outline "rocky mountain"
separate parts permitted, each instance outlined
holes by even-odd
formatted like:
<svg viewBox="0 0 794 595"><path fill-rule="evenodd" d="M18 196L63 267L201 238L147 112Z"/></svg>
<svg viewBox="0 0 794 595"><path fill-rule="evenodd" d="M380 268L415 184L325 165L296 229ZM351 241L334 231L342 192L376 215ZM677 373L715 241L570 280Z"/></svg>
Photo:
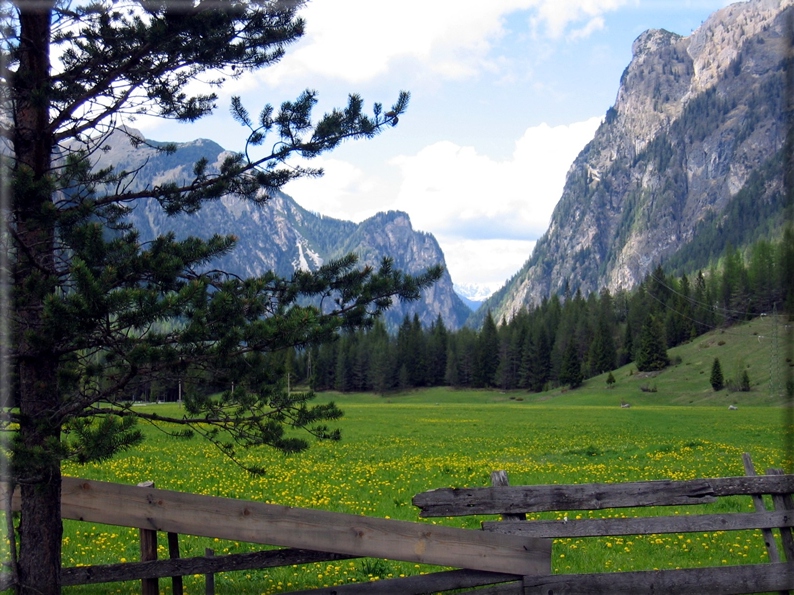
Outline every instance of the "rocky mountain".
<svg viewBox="0 0 794 595"><path fill-rule="evenodd" d="M377 265L384 256L392 257L396 267L408 273L418 273L435 264L444 264L444 256L434 236L413 230L408 214L400 212L380 213L360 224L322 216L304 209L285 193L279 193L261 208L231 195L207 204L198 213L167 216L155 200L142 201L135 205L129 219L140 232L142 242L167 232L174 232L178 238L190 236L208 237L214 234L234 234L239 240L231 253L213 262L212 266L244 277L258 275L271 270L287 277L297 270L315 270L324 263L351 252L359 256L361 264ZM175 153L167 154L155 149L160 143L152 141L134 147L130 142L130 134L142 138L141 132L131 130L115 132L107 141L97 161L96 166L115 166L118 170L137 171L134 184L144 185L191 179L194 163L203 157L216 166L222 162L226 153L220 145L205 139L177 144ZM470 312L453 290L451 277L445 272L443 278L413 304L394 304L386 317L387 324L395 329L406 315L417 314L424 325L430 325L440 315L449 329L457 329L463 324Z"/></svg>
<svg viewBox="0 0 794 595"><path fill-rule="evenodd" d="M659 264L685 273L707 265L709 259L718 256L728 241L736 247L779 231L783 212L783 154L786 129L783 114L786 83L788 24L794 13L791 0L752 0L727 6L713 14L688 38L663 30L647 30L633 43L633 57L622 76L616 101L593 138L571 165L563 192L548 229L521 270L488 300L471 322L475 324L489 308L497 321L504 315L509 318L523 306L539 303L544 296L580 288L584 294L606 287L613 291L634 286Z"/></svg>

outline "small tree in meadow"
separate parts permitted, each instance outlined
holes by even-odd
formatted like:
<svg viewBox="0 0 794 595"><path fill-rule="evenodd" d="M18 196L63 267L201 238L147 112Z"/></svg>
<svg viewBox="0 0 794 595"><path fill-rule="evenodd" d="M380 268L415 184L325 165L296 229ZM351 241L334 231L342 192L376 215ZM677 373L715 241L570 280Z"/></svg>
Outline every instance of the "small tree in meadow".
<svg viewBox="0 0 794 595"><path fill-rule="evenodd" d="M608 376L606 380L607 388L611 389L615 386L616 381L612 372L609 372Z"/></svg>
<svg viewBox="0 0 794 595"><path fill-rule="evenodd" d="M740 391L745 392L749 392L751 389L749 375L745 369L742 373L740 384Z"/></svg>
<svg viewBox="0 0 794 595"><path fill-rule="evenodd" d="M724 387L724 379L719 359L715 358L713 362L711 371L710 380L711 385L714 391L721 391Z"/></svg>

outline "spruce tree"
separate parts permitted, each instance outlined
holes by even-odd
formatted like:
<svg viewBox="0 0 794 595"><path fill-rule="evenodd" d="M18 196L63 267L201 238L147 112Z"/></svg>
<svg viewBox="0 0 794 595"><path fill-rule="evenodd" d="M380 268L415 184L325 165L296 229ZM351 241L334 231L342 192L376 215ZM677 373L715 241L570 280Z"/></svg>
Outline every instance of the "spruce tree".
<svg viewBox="0 0 794 595"><path fill-rule="evenodd" d="M489 310L486 317L476 343L476 350L474 374L473 382L475 387L491 387L495 386L496 380L496 374L499 363L499 339L497 329L491 313Z"/></svg>
<svg viewBox="0 0 794 595"><path fill-rule="evenodd" d="M613 373L610 371L606 380L607 388L613 388L616 382L616 380L614 377Z"/></svg>
<svg viewBox="0 0 794 595"><path fill-rule="evenodd" d="M564 353L559 374L559 380L561 384L568 385L573 389L578 387L583 383L582 363L576 346L574 341L570 341Z"/></svg>
<svg viewBox="0 0 794 595"><path fill-rule="evenodd" d="M724 387L724 379L719 359L715 358L712 365L710 377L710 383L714 391L721 391Z"/></svg>
<svg viewBox="0 0 794 595"><path fill-rule="evenodd" d="M443 384L445 375L447 355L448 333L440 313L431 328L427 340L427 383L431 386L439 386Z"/></svg>
<svg viewBox="0 0 794 595"><path fill-rule="evenodd" d="M653 315L648 315L643 325L640 337L640 344L638 348L635 363L639 371L656 371L665 368L669 363L663 329L661 323L657 317Z"/></svg>
<svg viewBox="0 0 794 595"><path fill-rule="evenodd" d="M237 446L269 445L288 452L306 448L307 440L286 433L285 424L301 427L320 437L337 437L324 423L341 415L334 405L311 405L311 394L288 394L280 377L267 368L267 354L294 346L308 346L332 339L339 330L367 326L397 298L414 299L441 274L437 267L415 278L401 274L385 259L380 266L359 268L353 255L283 280L272 273L246 280L211 269L211 262L234 248L235 237L215 236L205 241L164 235L144 245L124 218L140 200L159 206L165 216L199 211L205 203L229 196L263 205L289 180L320 171L286 163L292 154L312 158L348 139L369 138L396 124L409 99L405 92L389 110L376 103L369 117L359 95L317 120L311 115L318 96L310 90L276 108L264 104L255 119L236 97L231 112L242 127L247 149L227 156L217 168L200 159L186 180L156 185L137 180L138 172L93 168L94 155L112 138L126 135L132 146L148 142L120 124L137 113L190 123L211 113L216 106L215 93L196 91L195 82L216 84L274 63L303 32L305 23L295 15L302 1L257 0L86 2L17 0L0 8L3 121L3 179L10 180L11 200L3 232L10 242L11 311L1 313L10 322L10 356L16 379L13 400L3 403L2 428L14 430L9 478L22 488L17 580L23 593L60 594L61 532L61 461L68 457L83 462L105 460L143 439L134 421L171 422L208 439L234 458ZM156 383L169 387L179 382L184 388L184 417L169 419L130 407L130 398ZM198 389L209 377L228 388L215 400ZM172 152L174 145L152 145L156 151ZM322 297L333 306L322 309L314 305ZM228 442L214 428L231 432Z"/></svg>

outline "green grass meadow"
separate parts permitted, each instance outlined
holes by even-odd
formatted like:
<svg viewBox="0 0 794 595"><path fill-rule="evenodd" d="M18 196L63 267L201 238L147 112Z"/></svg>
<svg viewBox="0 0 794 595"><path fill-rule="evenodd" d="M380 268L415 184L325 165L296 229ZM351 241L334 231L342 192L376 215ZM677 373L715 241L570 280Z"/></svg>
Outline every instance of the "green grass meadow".
<svg viewBox="0 0 794 595"><path fill-rule="evenodd" d="M132 484L153 479L159 488L413 521L420 521L411 500L416 493L444 486L488 486L491 470L506 469L512 484L584 483L744 475L740 454L749 451L759 472L785 464L784 413L781 384L787 365L781 326L768 318L704 337L669 352L679 362L656 376L638 375L631 365L615 371L616 387L607 390L604 376L588 380L579 390L539 393L432 389L383 397L366 394L317 396L319 401L334 399L344 411L341 443L316 443L307 452L288 457L264 448L244 455L268 467L266 476L251 477L203 441L173 442L153 428L146 428L148 440L140 447L102 465L65 466L65 474ZM687 567L765 562L767 558L760 532L719 532L618 538L556 540L553 549L553 571L560 573ZM275 593L428 572L434 568L392 561L354 560L260 571L216 575L216 593ZM137 530L66 521L64 543L64 566L138 560ZM217 554L253 551L257 545L183 536L181 540L182 556L203 555L205 547L213 547ZM720 357L726 380L747 370L754 390L748 393L711 390L708 380L713 357ZM681 508L640 512L644 514L693 514L705 510L752 511L751 499L733 498L699 510ZM137 593L138 582L65 589L73 593ZM489 516L422 520L475 529ZM630 516L634 511L571 512L571 517ZM204 593L203 576L185 577L186 593ZM168 557L165 536L161 534L160 557ZM161 580L161 592L170 593L170 581ZM156 405L161 411L177 405ZM564 511L544 518L563 517Z"/></svg>

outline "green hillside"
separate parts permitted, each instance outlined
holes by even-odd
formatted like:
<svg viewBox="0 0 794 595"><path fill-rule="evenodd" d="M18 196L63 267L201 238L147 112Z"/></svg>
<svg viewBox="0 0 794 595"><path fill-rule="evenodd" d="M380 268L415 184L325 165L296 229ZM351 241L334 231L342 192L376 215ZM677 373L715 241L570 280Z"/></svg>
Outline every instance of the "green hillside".
<svg viewBox="0 0 794 595"><path fill-rule="evenodd" d="M668 354L674 363L658 373L638 373L633 362L612 372L616 381L612 389L607 388L607 373L586 380L582 387L573 391L562 389L541 393L521 394L528 401L555 399L561 404L581 405L613 402L618 406L623 400L631 405L705 405L714 406L734 404L740 406L781 405L784 401L785 374L792 364L791 330L785 318L768 316L708 333L690 342L668 350ZM742 392L730 386L716 393L712 388L709 379L714 358L719 358L727 385L739 380L743 370L747 371L751 384L751 392Z"/></svg>
<svg viewBox="0 0 794 595"><path fill-rule="evenodd" d="M457 389L445 386L395 393L380 398L368 393L350 393L343 396L333 391L324 392L325 398L343 399L347 403L368 403L375 399L404 404L454 404L514 401L527 404L549 402L559 406L618 405L624 402L630 405L714 406L782 406L785 401L785 377L788 370L794 373L792 330L784 316L768 316L705 334L690 342L667 350L672 364L660 372L640 373L633 362L611 372L616 381L611 389L607 387L608 372L591 378L574 391L563 387L543 392ZM710 384L710 373L714 358L719 358L726 383L725 389L715 393ZM748 393L737 388L743 370L749 375L751 389Z"/></svg>

